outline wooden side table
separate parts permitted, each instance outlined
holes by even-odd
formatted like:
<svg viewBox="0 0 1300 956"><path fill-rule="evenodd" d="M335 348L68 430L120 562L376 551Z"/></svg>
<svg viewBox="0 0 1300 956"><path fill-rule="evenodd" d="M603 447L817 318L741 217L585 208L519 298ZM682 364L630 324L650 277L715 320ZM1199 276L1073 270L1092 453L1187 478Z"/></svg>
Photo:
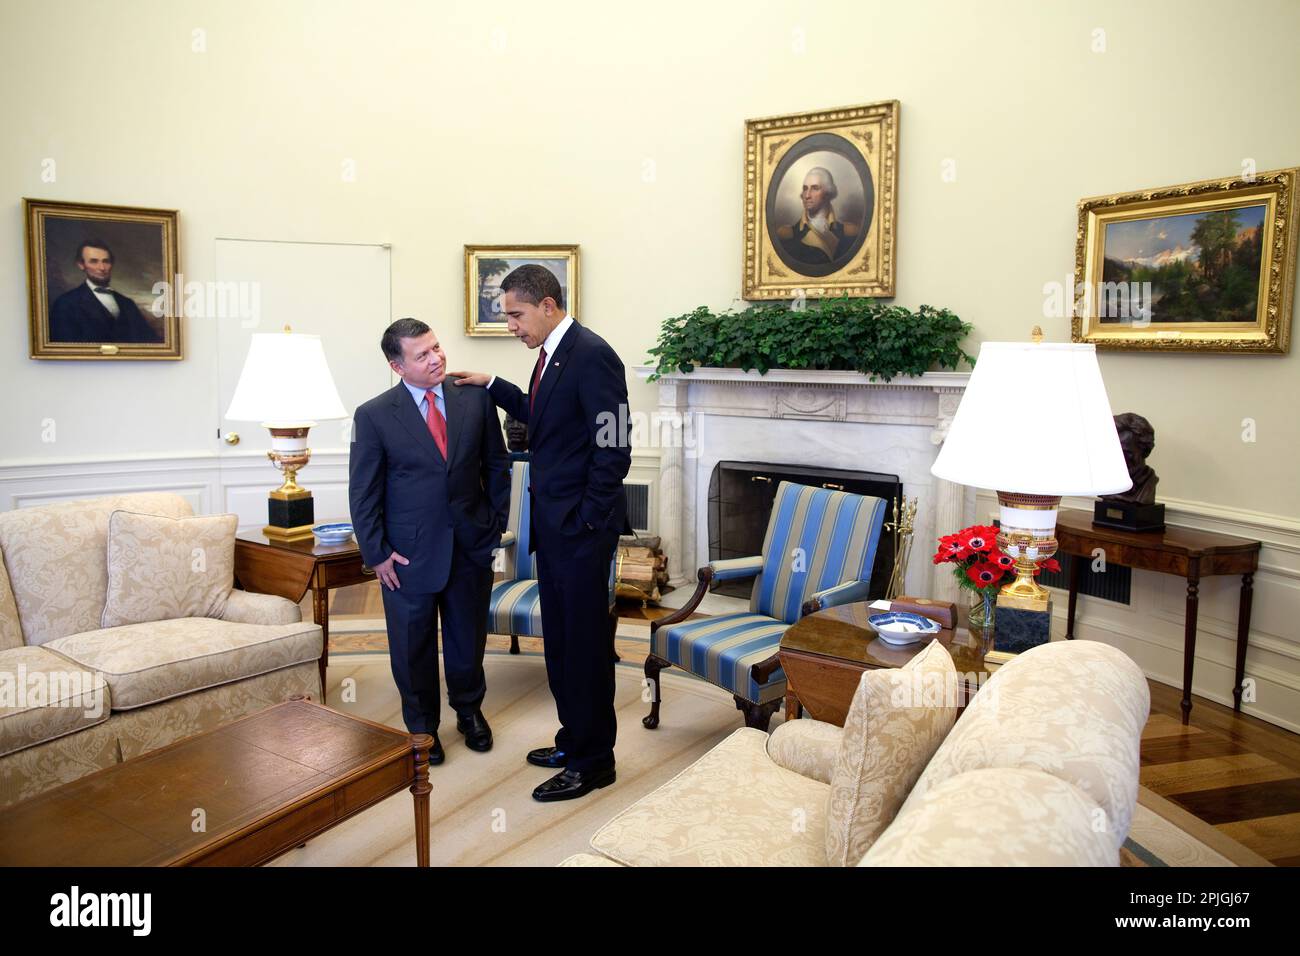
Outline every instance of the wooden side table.
<svg viewBox="0 0 1300 956"><path fill-rule="evenodd" d="M784 633L778 654L787 680L786 719L798 718L805 709L813 719L843 726L862 673L869 669L902 667L926 646L929 641L898 647L879 640L866 618L879 612L871 609L866 601L828 608L800 619ZM965 687L964 705L991 675L982 660L989 646L981 633L963 629L942 629L936 637L948 650Z"/></svg>
<svg viewBox="0 0 1300 956"><path fill-rule="evenodd" d="M313 540L287 543L271 540L254 528L237 531L235 554L235 576L240 586L249 591L278 595L299 604L310 588L313 596L313 620L322 628L323 648L319 664L322 696L324 696L329 647L328 590L376 580L374 572L365 566L355 540L335 545L323 545Z"/></svg>
<svg viewBox="0 0 1300 956"><path fill-rule="evenodd" d="M1168 526L1163 532L1132 532L1093 526L1091 513L1073 509L1059 511L1056 534L1061 552L1089 558L1096 549L1103 550L1107 562L1145 570L1177 575L1187 580L1183 679L1182 724L1189 723L1197 628L1199 582L1202 576L1242 574L1235 666L1234 711L1240 711L1253 591L1253 577L1258 565L1261 541ZM1081 560L1071 561L1066 639L1073 639Z"/></svg>

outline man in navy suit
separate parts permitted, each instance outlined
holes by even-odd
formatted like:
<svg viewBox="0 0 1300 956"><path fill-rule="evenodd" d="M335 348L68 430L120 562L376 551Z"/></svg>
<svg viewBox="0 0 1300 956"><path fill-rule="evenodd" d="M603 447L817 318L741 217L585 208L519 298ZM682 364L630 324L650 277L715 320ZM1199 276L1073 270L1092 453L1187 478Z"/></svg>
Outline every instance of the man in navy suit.
<svg viewBox="0 0 1300 956"><path fill-rule="evenodd" d="M615 782L614 638L608 620L608 574L620 533L629 532L623 483L631 462L625 369L614 350L598 335L577 323L565 310L563 293L555 275L541 265L528 264L515 269L501 283L507 328L530 349L542 348L527 393L505 380L482 373L451 372L457 385L485 385L497 405L528 426L530 456L531 545L536 552L547 673L561 725L553 745L529 752L530 764L564 770L533 790L538 801L572 799Z"/></svg>
<svg viewBox="0 0 1300 956"><path fill-rule="evenodd" d="M483 753L492 747L491 731L480 710L486 688L483 668L494 551L509 519L510 473L497 411L487 392L443 388L447 359L435 335L424 322L405 317L391 324L381 339L381 349L402 382L355 409L349 467L350 516L364 561L381 581L392 671L401 695L403 717L410 733L429 733L435 738L429 762L440 765L445 755L437 734L440 717L437 618L441 613L448 702L457 714L457 725L469 748Z"/></svg>
<svg viewBox="0 0 1300 956"><path fill-rule="evenodd" d="M89 239L78 246L76 264L86 277L86 281L59 296L52 305L50 319L50 342L121 343L158 343L163 338L148 322L131 299L112 289L110 283L114 260L111 250L102 240Z"/></svg>

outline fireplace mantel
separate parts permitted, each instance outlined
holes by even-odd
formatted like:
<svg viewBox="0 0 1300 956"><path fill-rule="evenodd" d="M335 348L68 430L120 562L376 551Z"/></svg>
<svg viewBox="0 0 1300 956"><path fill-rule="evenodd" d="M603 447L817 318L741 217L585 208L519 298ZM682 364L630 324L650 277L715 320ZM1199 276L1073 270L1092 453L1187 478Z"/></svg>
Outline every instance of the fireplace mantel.
<svg viewBox="0 0 1300 956"><path fill-rule="evenodd" d="M660 442L660 529L672 584L685 584L708 558L705 523L708 478L714 465L724 458L782 463L815 461L830 467L876 470L900 475L907 495L919 498L913 553L907 572L907 590L913 594L956 600L956 586L948 574L932 574L930 543L939 534L967 525L974 511L974 491L929 475L970 375L964 372L929 372L917 377L899 377L887 382L849 371L773 369L766 373L704 366L689 373L667 373L657 379L659 432L676 438ZM645 380L655 371L652 366L635 366L634 371Z"/></svg>

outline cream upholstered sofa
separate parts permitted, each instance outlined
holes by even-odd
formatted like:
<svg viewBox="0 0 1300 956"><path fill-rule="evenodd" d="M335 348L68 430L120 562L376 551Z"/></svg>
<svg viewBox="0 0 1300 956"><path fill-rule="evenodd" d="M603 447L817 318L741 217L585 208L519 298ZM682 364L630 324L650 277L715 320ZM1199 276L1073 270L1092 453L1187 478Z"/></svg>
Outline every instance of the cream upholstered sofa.
<svg viewBox="0 0 1300 956"><path fill-rule="evenodd" d="M1123 652L1099 643L1079 640L1042 645L1003 665L979 692L910 784L905 767L862 767L867 733L888 739L886 755L914 738L913 731L862 712L866 673L844 729L807 718L784 723L770 736L752 729L739 729L679 775L608 822L591 840L592 851L565 859L564 866L660 865L673 866L853 865L866 866L1015 865L1117 865L1137 800L1140 735L1149 712L1149 689L1139 668ZM900 795L844 790L846 767L854 784L881 769L907 786ZM892 801L901 805L866 842L860 839L864 821ZM844 802L853 796L864 798L846 815Z"/></svg>
<svg viewBox="0 0 1300 956"><path fill-rule="evenodd" d="M319 659L322 641L320 627L302 621L298 606L282 598L234 590L223 596L220 616L175 618L102 628L109 588L108 529L113 512L184 518L192 513L186 500L174 494L147 493L118 496L15 510L0 514L0 807L297 695L320 699ZM142 544L136 541L118 555L138 554ZM220 573L233 584L222 563Z"/></svg>

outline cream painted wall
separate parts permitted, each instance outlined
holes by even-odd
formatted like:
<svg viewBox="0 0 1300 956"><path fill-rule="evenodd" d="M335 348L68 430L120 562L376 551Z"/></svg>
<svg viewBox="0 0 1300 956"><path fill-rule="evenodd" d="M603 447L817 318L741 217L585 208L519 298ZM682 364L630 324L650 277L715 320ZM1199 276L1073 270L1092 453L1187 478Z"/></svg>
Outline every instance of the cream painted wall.
<svg viewBox="0 0 1300 956"><path fill-rule="evenodd" d="M742 124L745 118L893 98L902 101L898 303L947 305L976 326L974 340L1023 337L1042 316L1044 282L1064 280L1072 268L1076 201L1084 196L1235 174L1248 157L1262 170L1300 162L1293 98L1300 85L1300 3L1273 0L1236 15L1219 2L667 3L631 8L592 3L226 2L23 0L0 11L0 76L4 89L0 184L1 383L8 413L0 418L0 456L8 462L217 451L213 327L189 320L184 363L54 363L28 360L21 196L179 208L182 268L189 278L211 278L215 236L393 243L393 315L415 314L436 325L454 363L525 380L532 356L514 342L461 336L463 242L579 242L583 249L583 319L618 348L628 366L642 362L662 319L702 304L725 308L740 293ZM1300 358L1106 354L1101 361L1115 409L1141 411L1156 424L1162 496L1299 517ZM651 408L655 390L631 377L633 407ZM373 342L358 341L356 361L382 361ZM1256 419L1258 442L1241 442L1242 418ZM57 442L41 441L43 419L57 420ZM1067 324L1044 323L1050 339L1068 340ZM57 182L41 182L44 159L56 160ZM1091 52L1095 28L1105 29L1107 52ZM943 160L956 160L956 182L941 179ZM193 30L206 31L206 52L192 51ZM356 160L357 181L342 180L344 160Z"/></svg>

